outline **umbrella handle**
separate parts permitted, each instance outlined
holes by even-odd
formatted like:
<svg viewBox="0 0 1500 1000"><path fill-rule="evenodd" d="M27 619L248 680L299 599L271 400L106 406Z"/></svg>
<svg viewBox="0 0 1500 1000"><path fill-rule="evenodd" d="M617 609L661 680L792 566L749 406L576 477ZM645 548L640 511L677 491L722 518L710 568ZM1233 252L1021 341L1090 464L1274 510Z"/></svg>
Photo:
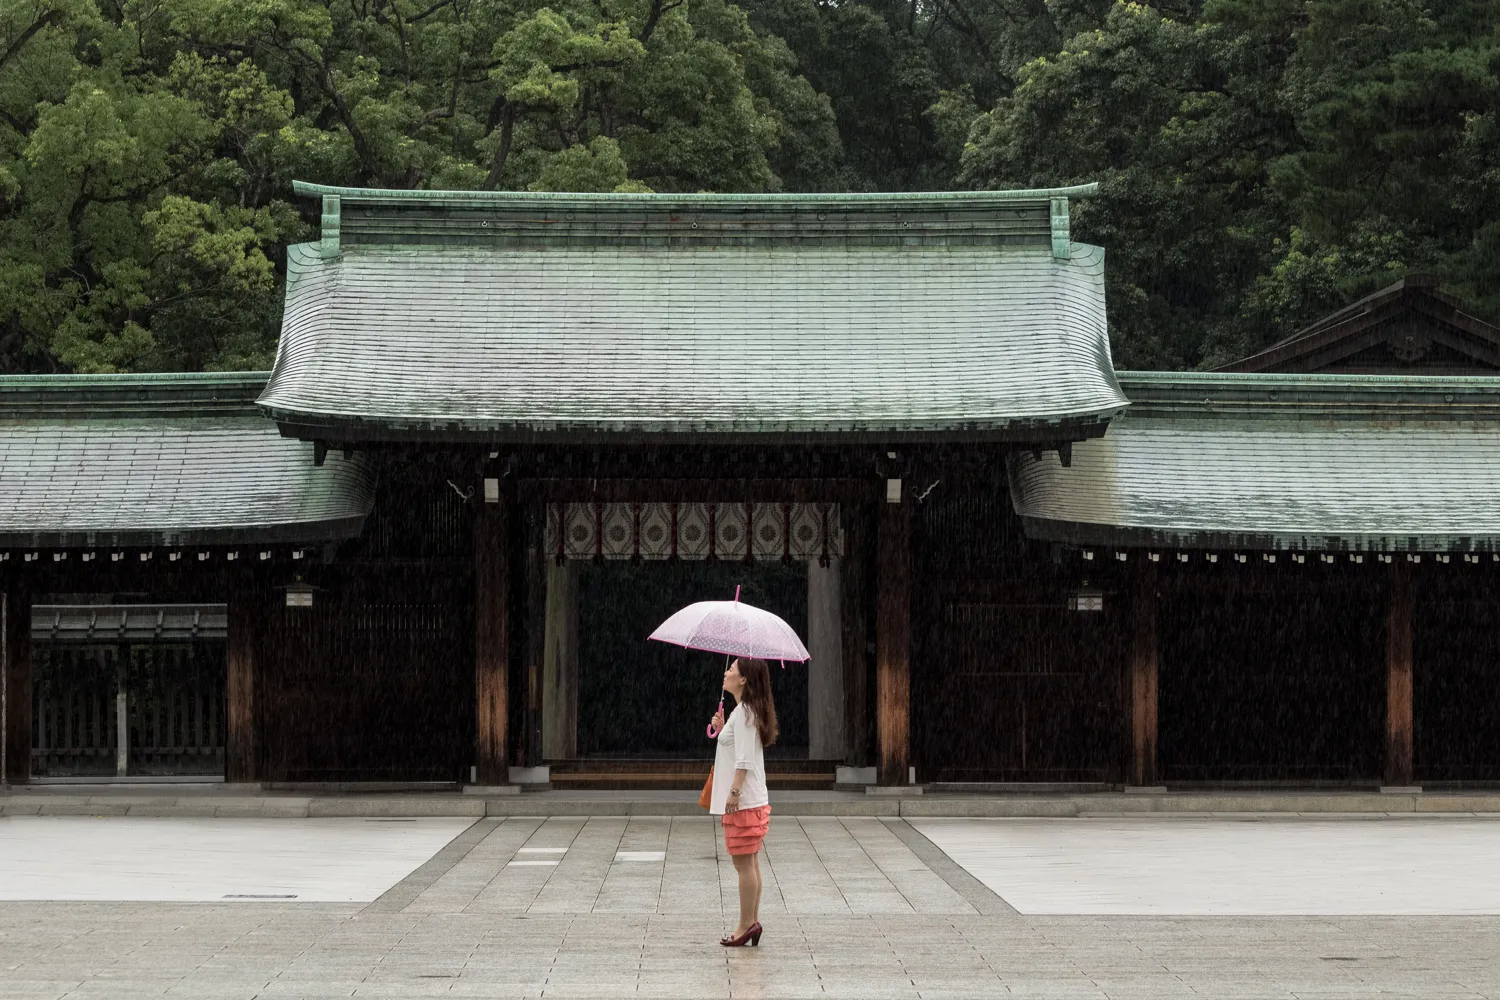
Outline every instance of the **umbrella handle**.
<svg viewBox="0 0 1500 1000"><path fill-rule="evenodd" d="M720 731L710 722L706 731L708 737L712 739L716 738ZM723 699L719 701L716 714L723 713Z"/></svg>

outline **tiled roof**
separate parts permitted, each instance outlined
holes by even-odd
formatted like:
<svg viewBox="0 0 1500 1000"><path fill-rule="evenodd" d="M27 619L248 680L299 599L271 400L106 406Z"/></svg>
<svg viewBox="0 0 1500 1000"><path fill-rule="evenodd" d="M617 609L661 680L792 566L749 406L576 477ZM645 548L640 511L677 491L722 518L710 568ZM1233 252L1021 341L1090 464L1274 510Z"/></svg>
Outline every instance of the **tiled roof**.
<svg viewBox="0 0 1500 1000"><path fill-rule="evenodd" d="M1415 375L1422 365L1441 364L1486 374L1500 367L1500 329L1468 313L1464 302L1439 290L1436 277L1412 274L1327 316L1255 354L1215 369L1225 373L1346 371L1371 349L1391 351L1387 365L1405 364ZM1447 354L1446 362L1435 358Z"/></svg>
<svg viewBox="0 0 1500 1000"><path fill-rule="evenodd" d="M1121 372L1120 380L1133 405L1101 438L1073 445L1070 468L1052 453L1018 455L1011 463L1012 494L1018 511L1032 536L1081 544L1158 545L1162 547L1406 551L1500 551L1500 378L1166 374Z"/></svg>
<svg viewBox="0 0 1500 1000"><path fill-rule="evenodd" d="M330 456L323 467L314 466L312 444L282 437L274 423L256 410L252 402L264 384L265 373L245 375L109 376L15 376L0 378L0 478L6 503L0 505L0 547L210 544L316 541L356 536L373 501L372 482L365 458Z"/></svg>
<svg viewBox="0 0 1500 1000"><path fill-rule="evenodd" d="M1047 193L1020 201L972 195L781 200L530 196L444 205L368 192L369 208L345 191L339 216L325 215L325 243L292 247L280 354L261 404L292 432L336 441L398 436L528 440L540 435L867 435L893 438L928 435L1030 436L1043 441L1082 437L1125 406L1111 367L1105 317L1102 250L1070 243L1055 257Z"/></svg>
<svg viewBox="0 0 1500 1000"><path fill-rule="evenodd" d="M227 635L227 605L221 604L122 605L107 604L84 604L80 605L32 605L31 637L34 642L91 642L141 640L223 640Z"/></svg>

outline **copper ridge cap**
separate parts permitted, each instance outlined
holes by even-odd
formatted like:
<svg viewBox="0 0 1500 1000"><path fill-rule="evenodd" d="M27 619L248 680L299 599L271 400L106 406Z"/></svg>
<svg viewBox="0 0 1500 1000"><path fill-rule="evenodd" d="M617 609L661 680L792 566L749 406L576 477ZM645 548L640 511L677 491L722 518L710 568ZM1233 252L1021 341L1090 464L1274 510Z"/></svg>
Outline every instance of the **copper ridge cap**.
<svg viewBox="0 0 1500 1000"><path fill-rule="evenodd" d="M551 192L460 190L423 190L341 187L294 180L294 192L301 197L337 196L346 204L387 204L418 203L527 207L543 205L593 207L665 208L676 205L703 209L726 208L779 208L794 209L822 205L852 209L888 208L905 205L927 208L942 205L969 208L993 207L1016 202L1044 203L1059 198L1088 198L1098 194L1098 182L1066 187L983 191L725 194L721 193L647 193Z"/></svg>

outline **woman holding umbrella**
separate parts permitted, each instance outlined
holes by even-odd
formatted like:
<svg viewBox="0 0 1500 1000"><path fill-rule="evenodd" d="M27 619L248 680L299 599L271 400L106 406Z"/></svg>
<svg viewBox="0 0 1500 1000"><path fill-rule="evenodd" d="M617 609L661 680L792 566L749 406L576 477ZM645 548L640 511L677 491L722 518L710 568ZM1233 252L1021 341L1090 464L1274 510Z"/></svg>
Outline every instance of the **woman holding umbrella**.
<svg viewBox="0 0 1500 1000"><path fill-rule="evenodd" d="M708 802L710 814L722 816L726 847L739 875L740 920L733 934L720 941L726 947L758 945L763 930L758 920L761 880L758 857L769 823L770 807L767 793L763 749L776 741L778 730L767 659L804 663L810 658L805 646L785 621L765 610L741 603L737 586L734 601L700 601L672 615L648 638L689 648L714 652L733 658L723 675L721 689L734 697L736 708L725 718L722 698L706 734L717 742Z"/></svg>
<svg viewBox="0 0 1500 1000"><path fill-rule="evenodd" d="M757 917L762 885L758 854L768 831L770 808L766 782L763 749L777 740L778 728L767 663L760 658L736 658L724 672L723 688L737 703L726 720L721 706L711 722L718 734L709 813L722 816L726 848L738 873L740 920L734 932L719 942L727 948L758 944L763 931Z"/></svg>

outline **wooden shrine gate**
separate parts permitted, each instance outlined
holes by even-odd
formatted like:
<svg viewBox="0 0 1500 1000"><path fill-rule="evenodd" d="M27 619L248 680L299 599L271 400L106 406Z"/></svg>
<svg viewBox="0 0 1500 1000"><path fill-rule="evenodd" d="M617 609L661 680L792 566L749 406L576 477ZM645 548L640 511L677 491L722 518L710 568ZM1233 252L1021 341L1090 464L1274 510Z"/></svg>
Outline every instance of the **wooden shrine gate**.
<svg viewBox="0 0 1500 1000"><path fill-rule="evenodd" d="M226 737L225 674L226 609L224 605L41 605L32 608L33 717L31 774L39 778L103 778L223 775Z"/></svg>

